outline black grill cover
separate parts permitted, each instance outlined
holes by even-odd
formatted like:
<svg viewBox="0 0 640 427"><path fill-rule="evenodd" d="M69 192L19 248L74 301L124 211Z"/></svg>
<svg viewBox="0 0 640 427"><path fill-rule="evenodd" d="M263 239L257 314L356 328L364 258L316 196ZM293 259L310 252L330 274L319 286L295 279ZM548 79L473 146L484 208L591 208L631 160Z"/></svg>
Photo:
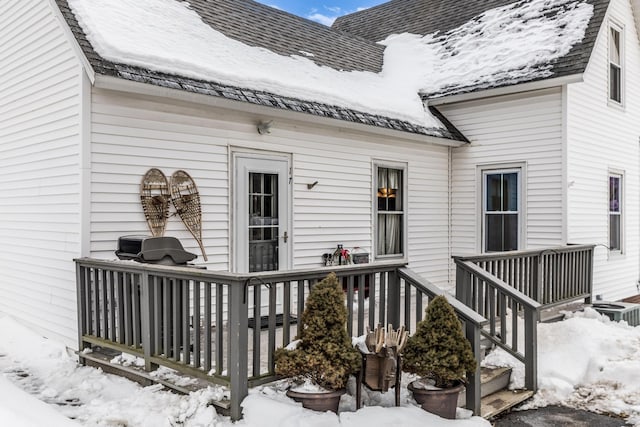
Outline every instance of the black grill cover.
<svg viewBox="0 0 640 427"><path fill-rule="evenodd" d="M178 239L174 237L125 236L118 238L118 249L115 254L119 259L128 260L135 260L144 263L148 263L168 265L183 265L197 257L197 255L186 251Z"/></svg>

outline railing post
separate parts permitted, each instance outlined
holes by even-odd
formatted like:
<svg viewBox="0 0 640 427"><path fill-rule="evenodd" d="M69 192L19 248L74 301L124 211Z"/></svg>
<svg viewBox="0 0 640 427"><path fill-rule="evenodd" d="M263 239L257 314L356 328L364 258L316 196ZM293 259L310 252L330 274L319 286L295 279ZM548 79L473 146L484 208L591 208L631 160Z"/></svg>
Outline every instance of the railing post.
<svg viewBox="0 0 640 427"><path fill-rule="evenodd" d="M529 296L537 302L543 304L541 296L543 284L544 269L543 262L543 256L541 251L534 259L537 259L537 264L534 275L532 295Z"/></svg>
<svg viewBox="0 0 640 427"><path fill-rule="evenodd" d="M78 349L79 363L83 365L86 363L85 359L82 355L85 347L85 343L83 338L85 333L85 311L87 308L85 304L85 292L86 288L85 277L83 273L83 268L80 264L76 262L76 285L77 291L76 295L77 301L77 313L78 335Z"/></svg>
<svg viewBox="0 0 640 427"><path fill-rule="evenodd" d="M145 271L143 271L140 276L141 284L141 311L140 315L141 329L141 339L144 357L146 371L150 371L158 367L150 361L155 352L152 329L153 322L152 319L153 314L152 310L153 298L153 292L150 287L149 278L149 274Z"/></svg>
<svg viewBox="0 0 640 427"><path fill-rule="evenodd" d="M593 286L593 268L594 248L592 247L588 250L588 255L586 261L587 264L585 268L586 270L586 277L588 289L588 297L585 298L585 304L592 304Z"/></svg>
<svg viewBox="0 0 640 427"><path fill-rule="evenodd" d="M536 309L525 306L524 310L525 330L525 342L524 346L525 368L525 389L533 391L537 391L537 362L538 358L537 351L537 334L538 312Z"/></svg>
<svg viewBox="0 0 640 427"><path fill-rule="evenodd" d="M230 415L232 420L238 420L242 418L242 410L241 403L248 393L248 314L247 289L248 283L242 282L231 282L229 288L229 304L228 311L229 325L228 368L230 380Z"/></svg>
<svg viewBox="0 0 640 427"><path fill-rule="evenodd" d="M472 350L478 364L475 373L466 375L468 383L466 387L466 408L472 410L474 415L481 416L481 374L480 370L481 352L481 337L480 330L477 326L470 322L465 322L466 336L470 343L472 348Z"/></svg>
<svg viewBox="0 0 640 427"><path fill-rule="evenodd" d="M400 327L400 317L401 295L400 277L396 268L388 273L388 300L387 317L388 323L392 324L394 329Z"/></svg>
<svg viewBox="0 0 640 427"><path fill-rule="evenodd" d="M464 304L469 307L471 307L471 302L470 298L471 292L471 274L462 269L460 265L459 266L456 261L456 298Z"/></svg>

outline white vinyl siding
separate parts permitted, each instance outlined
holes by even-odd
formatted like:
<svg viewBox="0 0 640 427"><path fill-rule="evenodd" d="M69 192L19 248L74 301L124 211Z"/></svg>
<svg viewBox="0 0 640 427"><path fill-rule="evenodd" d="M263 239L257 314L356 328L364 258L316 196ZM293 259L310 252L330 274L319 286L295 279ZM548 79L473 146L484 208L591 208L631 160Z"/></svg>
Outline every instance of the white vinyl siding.
<svg viewBox="0 0 640 427"><path fill-rule="evenodd" d="M452 255L468 255L482 252L482 175L478 170L502 169L509 165L517 165L523 170L521 183L519 187L522 211L520 232L522 236L519 249L553 246L563 243L562 202L562 98L560 88L538 91L442 106L441 111L471 142L466 146L453 149L452 172Z"/></svg>
<svg viewBox="0 0 640 427"><path fill-rule="evenodd" d="M640 169L640 151L637 146L640 133L640 96L623 96L624 108L611 108L608 86L609 48L609 26L602 25L583 83L569 84L567 109L568 161L567 173L568 185L568 240L573 243L597 243L594 258L594 293L612 301L637 294L636 285L640 275L639 265L640 247L638 220L640 216ZM606 22L614 22L625 28L624 49L625 87L638 89L640 83L640 65L640 47L630 4L624 0L613 0L609 6ZM608 251L609 241L609 174L613 171L624 171L623 195L624 217L623 253Z"/></svg>
<svg viewBox="0 0 640 427"><path fill-rule="evenodd" d="M0 249L0 312L11 315L46 335L74 346L77 339L75 271L72 259L80 255L80 169L81 87L83 75L80 64L49 2L45 0L5 0L0 3L0 41L0 167L0 234L3 240Z"/></svg>
<svg viewBox="0 0 640 427"><path fill-rule="evenodd" d="M601 28L583 83L570 84L567 91L567 119L568 241L572 243L594 243L601 246L596 246L594 260L594 292L607 300L615 300L637 294L637 283L640 276L639 264L640 252L639 230L640 205L640 152L638 143L640 134L640 96L623 96L624 108L611 108L607 84L609 64L609 28L606 22L615 22L625 29L623 41L625 87L637 93L640 86L640 48L630 4L627 0L614 0L610 3L605 23ZM613 171L624 171L623 194L624 221L623 254L606 250L609 245L608 175Z"/></svg>
<svg viewBox="0 0 640 427"><path fill-rule="evenodd" d="M234 218L230 207L230 153L241 151L290 156L292 168L292 229L289 234L292 247L291 266L295 269L322 266L322 254L334 251L338 243L349 249L359 247L373 256L374 219L372 189L374 182L373 160L383 158L391 162L406 164L411 174L407 175L407 246L410 265L434 283L446 286L448 278L448 214L446 205L448 185L448 148L341 130L332 127L275 118L269 135L259 135L255 124L268 118L197 104L143 96L128 96L118 92L96 89L93 96L91 240L92 256L112 259L118 236L126 234L146 234L147 229L138 196L140 179L146 170L155 166L169 176L175 169L184 169L193 177L200 191L202 206L203 240L209 258L208 269L227 270L231 268L233 248L230 232ZM197 245L176 216L168 221L166 235L178 237L189 251L199 254Z"/></svg>

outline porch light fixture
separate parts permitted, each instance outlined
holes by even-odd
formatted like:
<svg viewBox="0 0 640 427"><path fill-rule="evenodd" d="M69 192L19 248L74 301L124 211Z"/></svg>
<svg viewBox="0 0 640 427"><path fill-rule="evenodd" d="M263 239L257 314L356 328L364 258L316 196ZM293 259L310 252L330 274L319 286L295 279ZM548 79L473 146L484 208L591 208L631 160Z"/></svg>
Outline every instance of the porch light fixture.
<svg viewBox="0 0 640 427"><path fill-rule="evenodd" d="M260 121L257 126L257 130L260 135L269 134L271 133L271 129L273 121L271 120L269 121Z"/></svg>

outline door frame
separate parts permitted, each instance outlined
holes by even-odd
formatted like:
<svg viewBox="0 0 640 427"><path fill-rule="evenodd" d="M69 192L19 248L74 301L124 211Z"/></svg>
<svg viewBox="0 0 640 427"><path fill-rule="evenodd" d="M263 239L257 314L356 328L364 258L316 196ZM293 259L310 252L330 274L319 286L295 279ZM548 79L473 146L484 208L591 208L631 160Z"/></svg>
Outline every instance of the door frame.
<svg viewBox="0 0 640 427"><path fill-rule="evenodd" d="M285 188L279 188L279 201L285 210L279 209L279 217L283 211L287 214L284 222L280 217L279 224L279 271L291 269L293 240L292 225L293 188L292 181L292 159L290 154L252 151L235 150L231 151L230 193L231 220L230 227L231 234L230 245L230 271L246 273L249 271L240 271L240 250L244 247L238 240L248 238L247 230L240 230L239 227L243 224L239 218L240 209L239 204L239 176L240 168L238 164L239 160L258 160L282 162L282 166L286 166L286 174L282 181L286 183ZM280 171L268 167L254 171L265 173L279 173ZM282 241L283 230L287 232L288 237L286 242Z"/></svg>

